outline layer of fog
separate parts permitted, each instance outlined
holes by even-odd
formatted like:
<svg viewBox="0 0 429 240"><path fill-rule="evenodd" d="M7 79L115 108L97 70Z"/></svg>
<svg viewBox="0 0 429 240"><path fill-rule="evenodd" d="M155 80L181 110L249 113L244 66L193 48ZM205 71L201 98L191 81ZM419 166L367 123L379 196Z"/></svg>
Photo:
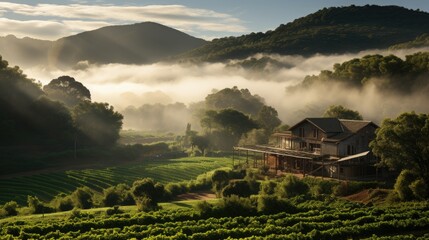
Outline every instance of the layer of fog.
<svg viewBox="0 0 429 240"><path fill-rule="evenodd" d="M394 117L405 111L429 112L428 98L425 93L416 93L410 96L404 96L386 95L379 92L372 86L368 86L361 90L349 89L339 86L318 86L308 90L291 93L287 93L285 89L300 82L307 75L317 75L322 70L332 70L332 65L369 54L395 55L402 58L417 51L428 51L429 49L413 49L415 50L383 51L367 51L356 54L326 55L316 55L312 57L272 55L268 56L287 66L283 68L272 68L268 65L264 71L257 72L239 67L232 67L228 64L221 63L181 64L160 63L149 65L125 65L119 64L95 65L81 64L78 69L66 71L39 68L23 69L27 75L46 84L52 79L62 75L68 75L83 83L91 92L93 101L108 102L114 106L116 110L123 111L130 106L137 108L145 104L171 104L178 102L189 104L195 102L203 101L205 97L216 89L220 90L227 87L248 88L252 94L258 94L266 100L266 104L274 107L278 110L280 119L285 123L292 124L306 117L316 117L321 115L328 105L340 104L360 112L365 118L380 123L385 117ZM174 117L184 122L188 120L189 116L173 116L169 114L169 121L175 121ZM125 128L129 127L125 118ZM255 58L260 58L264 55L256 55ZM144 130L144 118L141 123Z"/></svg>

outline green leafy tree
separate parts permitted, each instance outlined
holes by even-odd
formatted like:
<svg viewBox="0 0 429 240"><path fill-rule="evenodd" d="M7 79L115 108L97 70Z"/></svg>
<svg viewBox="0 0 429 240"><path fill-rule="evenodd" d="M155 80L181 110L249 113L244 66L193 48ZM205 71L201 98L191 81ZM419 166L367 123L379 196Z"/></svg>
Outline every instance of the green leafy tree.
<svg viewBox="0 0 429 240"><path fill-rule="evenodd" d="M267 130L268 133L271 134L275 128L279 126L281 124L281 120L278 117L278 112L273 107L269 106L263 106L259 112L257 116L257 121L260 125L262 127Z"/></svg>
<svg viewBox="0 0 429 240"><path fill-rule="evenodd" d="M73 78L69 76L62 76L58 78L51 80L51 82L43 87L44 92L46 93L48 97L54 100L59 101L65 104L66 106L71 107L75 106L83 101L91 101L91 96L90 91L81 83L77 81Z"/></svg>
<svg viewBox="0 0 429 240"><path fill-rule="evenodd" d="M258 127L257 123L244 114L238 111L231 109L224 109L219 111L215 118L215 122L224 130L228 132L237 139L240 139L242 135L253 129Z"/></svg>
<svg viewBox="0 0 429 240"><path fill-rule="evenodd" d="M323 115L323 117L332 117L342 119L358 120L362 120L363 119L359 112L346 108L341 105L330 105L326 110Z"/></svg>
<svg viewBox="0 0 429 240"><path fill-rule="evenodd" d="M73 109L73 118L80 135L78 140L83 141L85 144L92 145L109 146L115 144L119 137L119 132L122 126L122 121L123 117L119 112L114 111L113 107L106 103L100 103L82 102Z"/></svg>
<svg viewBox="0 0 429 240"><path fill-rule="evenodd" d="M370 144L370 146L375 155L381 159L380 164L396 170L408 169L414 172L420 177L424 179L429 179L429 114L417 114L412 112L410 113L403 113L395 119L385 119L380 128L376 130L376 137Z"/></svg>
<svg viewBox="0 0 429 240"><path fill-rule="evenodd" d="M209 144L209 138L206 136L202 136L196 135L191 138L191 146L197 146L198 148L202 153L202 155L205 155L205 150L208 148Z"/></svg>

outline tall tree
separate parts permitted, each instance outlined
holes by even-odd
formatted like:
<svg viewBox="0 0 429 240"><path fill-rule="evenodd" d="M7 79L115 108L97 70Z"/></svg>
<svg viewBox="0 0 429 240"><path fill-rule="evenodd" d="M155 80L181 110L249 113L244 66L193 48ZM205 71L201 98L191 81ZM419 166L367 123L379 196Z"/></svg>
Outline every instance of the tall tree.
<svg viewBox="0 0 429 240"><path fill-rule="evenodd" d="M273 107L269 106L263 106L259 112L257 116L257 122L265 129L266 129L269 134L271 134L275 128L281 124L281 120L278 117L278 112Z"/></svg>
<svg viewBox="0 0 429 240"><path fill-rule="evenodd" d="M69 76L61 76L60 78L54 79L48 84L43 87L44 92L48 95L48 97L54 100L62 102L69 107L73 107L83 101L91 101L91 96L90 91L81 83L77 81L73 78Z"/></svg>
<svg viewBox="0 0 429 240"><path fill-rule="evenodd" d="M363 119L359 112L346 108L341 105L332 105L328 107L323 115L323 117L332 117L342 119L358 120L362 120Z"/></svg>
<svg viewBox="0 0 429 240"><path fill-rule="evenodd" d="M119 112L114 111L113 107L106 103L100 103L82 102L73 109L73 116L76 126L79 131L79 135L80 141L82 141L86 144L104 146L115 144L119 137L119 132L122 126L122 121L123 117Z"/></svg>
<svg viewBox="0 0 429 240"><path fill-rule="evenodd" d="M369 144L376 156L380 157L382 164L391 168L399 170L404 169L410 169L424 179L429 179L429 114L417 114L412 112L410 113L403 113L395 119L385 119L380 127L376 132L376 138Z"/></svg>

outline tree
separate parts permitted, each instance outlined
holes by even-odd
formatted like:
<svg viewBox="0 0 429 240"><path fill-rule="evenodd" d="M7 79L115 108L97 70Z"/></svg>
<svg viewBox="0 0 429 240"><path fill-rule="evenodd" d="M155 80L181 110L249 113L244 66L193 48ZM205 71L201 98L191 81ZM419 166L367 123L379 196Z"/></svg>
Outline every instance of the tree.
<svg viewBox="0 0 429 240"><path fill-rule="evenodd" d="M376 130L376 138L369 144L374 154L381 159L380 165L389 167L389 168L398 170L407 169L411 170L423 179L429 179L429 114L417 114L413 112L409 113L403 113L395 119L385 119L380 128Z"/></svg>
<svg viewBox="0 0 429 240"><path fill-rule="evenodd" d="M323 115L323 117L332 117L342 119L358 120L362 120L363 119L359 112L346 108L341 105L332 105L328 107Z"/></svg>
<svg viewBox="0 0 429 240"><path fill-rule="evenodd" d="M63 103L69 107L73 107L83 101L91 101L91 96L90 91L81 83L77 81L73 78L69 76L62 76L58 78L51 80L51 82L43 87L44 92L46 93L48 97L54 100L59 101Z"/></svg>
<svg viewBox="0 0 429 240"><path fill-rule="evenodd" d="M222 109L215 117L215 122L234 137L237 139L240 139L241 135L246 133L252 129L258 128L258 124L247 116L240 112L232 109Z"/></svg>
<svg viewBox="0 0 429 240"><path fill-rule="evenodd" d="M195 135L191 137L191 146L197 146L199 150L201 150L203 156L205 154L205 150L209 145L209 141L208 137L204 136Z"/></svg>
<svg viewBox="0 0 429 240"><path fill-rule="evenodd" d="M122 121L123 117L119 112L114 111L113 107L106 103L100 103L82 102L73 109L73 118L80 135L78 141L80 140L89 145L108 146L115 144L119 137L119 132L122 126Z"/></svg>
<svg viewBox="0 0 429 240"><path fill-rule="evenodd" d="M273 107L269 106L263 106L259 112L257 116L257 122L265 129L266 129L268 133L272 133L275 128L281 124L281 120L278 117L278 112Z"/></svg>

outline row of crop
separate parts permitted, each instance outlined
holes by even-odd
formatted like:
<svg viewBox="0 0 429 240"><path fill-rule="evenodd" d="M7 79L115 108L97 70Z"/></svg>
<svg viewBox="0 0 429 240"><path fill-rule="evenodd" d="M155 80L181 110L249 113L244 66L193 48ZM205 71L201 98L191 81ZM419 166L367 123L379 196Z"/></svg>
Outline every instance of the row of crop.
<svg viewBox="0 0 429 240"><path fill-rule="evenodd" d="M181 222L177 223L176 227L166 226L160 223L146 226L144 230L134 231L130 228L125 228L113 227L109 229L105 228L91 228L86 231L80 226L79 230L64 233L59 230L48 232L45 236L38 233L23 231L17 237L31 236L37 238L44 237L52 237L52 232L59 238L66 236L81 239L91 238L106 239L126 239L135 238L139 239L153 237L175 237L180 233L182 237L189 239L224 239L229 238L264 237L270 239L293 239L298 236L302 236L302 239L344 239L361 236L381 235L414 231L419 231L428 229L429 225L429 220L425 218L407 219L365 223L360 225L352 224L345 226L341 222L335 221L331 223L321 223L319 222L305 223L300 222L290 226L279 226L268 224L224 228L220 224L200 222L198 220L195 225L185 225Z"/></svg>
<svg viewBox="0 0 429 240"><path fill-rule="evenodd" d="M274 234L287 236L296 233L309 234L315 230L318 235L324 238L346 238L350 236L372 234L383 234L387 232L397 232L427 229L429 225L427 206L423 205L420 209L401 207L381 211L375 208L366 208L367 212L359 208L349 209L341 209L321 211L310 211L293 214L279 213L281 214L244 217L231 217L202 219L196 214L180 212L168 213L157 212L152 214L145 214L133 216L115 217L100 219L77 219L73 221L58 223L44 223L20 226L15 225L5 226L6 234L11 234L17 236L17 234L38 234L44 236L56 231L64 235L78 231L83 236L102 235L110 228L117 228L117 233L123 236L132 236L138 238L143 238L158 235L171 236L181 232L194 239L204 239L201 235L211 236L218 233L211 231L215 229L234 237L267 236ZM216 238L223 238L222 233ZM247 229L244 233L239 229Z"/></svg>
<svg viewBox="0 0 429 240"><path fill-rule="evenodd" d="M28 195L36 196L43 200L51 200L57 195L61 193L69 194L79 187L86 186L94 190L99 192L108 187L121 183L125 183L129 184L140 178L149 177L162 183L183 181L192 179L205 172L228 165L230 160L226 158L209 158L196 161L192 159L177 159L169 160L161 159L129 164L122 166L99 169L76 170L59 173L46 173L37 175L18 177L11 179L0 179L0 204L13 200L21 204L25 203Z"/></svg>

